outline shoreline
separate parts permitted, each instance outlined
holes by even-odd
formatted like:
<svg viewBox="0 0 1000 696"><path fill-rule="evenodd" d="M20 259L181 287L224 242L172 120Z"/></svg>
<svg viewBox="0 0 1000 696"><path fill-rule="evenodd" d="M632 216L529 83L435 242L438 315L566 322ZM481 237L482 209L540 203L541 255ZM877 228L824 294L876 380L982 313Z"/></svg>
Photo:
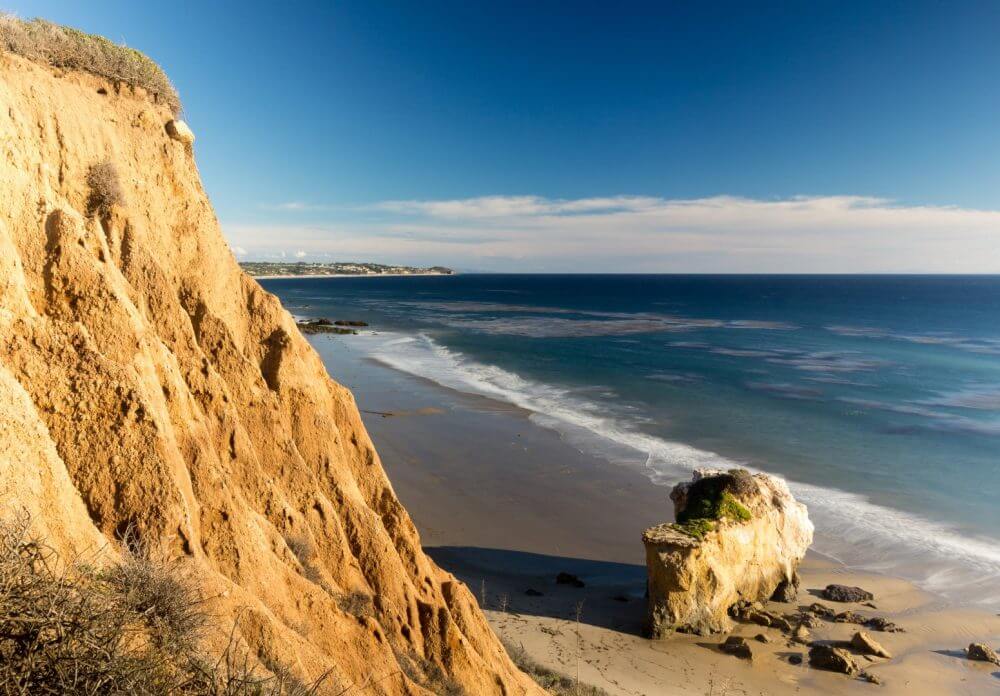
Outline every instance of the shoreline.
<svg viewBox="0 0 1000 696"><path fill-rule="evenodd" d="M609 463L571 446L555 432L532 422L524 409L485 397L463 393L376 362L350 346L351 338L327 337L313 341L333 377L355 391L358 405L395 490L413 518L428 554L466 583L485 607L494 629L505 639L523 646L534 659L555 670L574 675L579 651L581 679L616 694L707 693L728 683L732 693L869 693L872 684L789 664L791 654L804 655L803 645L792 646L757 626L738 625L734 635L768 634L774 642L753 646L757 657L751 667L717 650L721 637L676 636L662 642L643 639L645 569L641 530L673 516L667 488L653 484L641 471ZM984 693L1000 687L988 664L968 662L959 652L971 641L1000 642L1000 618L979 608L961 607L895 577L854 570L810 550L800 569L803 580L798 605L816 601L809 593L831 582L861 585L875 593L878 613L907 628L904 634L874 634L896 657L886 663L861 665L885 680L885 694ZM848 639L857 626L830 623L812 631L819 640ZM555 572L574 572L588 583L583 591L553 584ZM573 618L576 605L582 600L585 607L579 628ZM543 592L544 597L526 597L527 587ZM787 612L796 607L775 605Z"/></svg>
<svg viewBox="0 0 1000 696"><path fill-rule="evenodd" d="M399 277L421 277L436 276L447 277L457 275L457 273L387 273L385 274L289 274L267 275L247 275L255 280L290 279L296 279L351 278L376 278Z"/></svg>

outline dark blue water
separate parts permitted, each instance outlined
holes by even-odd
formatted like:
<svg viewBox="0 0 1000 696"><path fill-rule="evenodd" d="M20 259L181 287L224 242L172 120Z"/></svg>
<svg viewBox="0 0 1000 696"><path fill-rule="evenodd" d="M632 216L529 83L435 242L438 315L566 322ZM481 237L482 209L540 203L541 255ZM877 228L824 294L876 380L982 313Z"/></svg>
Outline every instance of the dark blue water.
<svg viewBox="0 0 1000 696"><path fill-rule="evenodd" d="M817 522L817 548L854 565L896 571L936 588L982 585L1000 574L1000 333L1000 277L746 276L609 276L461 275L452 277L268 280L263 283L295 314L367 320L380 334L358 342L382 362L451 387L510 401L533 411L535 421L619 465L643 467L654 483L671 484L690 475L692 467L743 465L785 476Z"/></svg>

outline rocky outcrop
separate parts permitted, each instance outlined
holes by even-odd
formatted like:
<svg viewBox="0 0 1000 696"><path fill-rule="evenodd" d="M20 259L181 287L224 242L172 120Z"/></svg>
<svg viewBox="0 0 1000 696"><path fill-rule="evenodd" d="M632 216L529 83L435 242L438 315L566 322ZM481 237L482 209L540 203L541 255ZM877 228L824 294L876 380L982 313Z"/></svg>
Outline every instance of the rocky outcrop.
<svg viewBox="0 0 1000 696"><path fill-rule="evenodd" d="M165 125L166 131L171 138L186 145L191 145L196 140L193 132L187 124L181 120L171 120Z"/></svg>
<svg viewBox="0 0 1000 696"><path fill-rule="evenodd" d="M784 481L765 474L751 474L743 470L697 470L691 482L679 484L671 492L677 522L661 524L646 530L643 536L646 551L649 596L648 627L652 637L661 637L675 630L709 633L728 630L732 624L729 614L731 608L769 600L781 586L783 598L791 596L788 588L798 587L796 570L812 540L813 528L804 505L795 501Z"/></svg>
<svg viewBox="0 0 1000 696"><path fill-rule="evenodd" d="M424 555L416 529L387 479L349 391L332 380L279 301L241 271L227 246L199 178L189 143L174 141L165 129L173 114L141 93L88 74L54 69L0 52L0 404L0 514L27 509L35 527L65 558L113 549L125 531L189 568L210 601L214 629L208 648L224 646L237 615L237 645L268 670L286 670L308 682L325 673L330 692L407 695L442 693L444 682L468 694L541 694L539 688L513 666L466 587ZM88 172L102 162L115 172L122 196L98 211L89 205Z"/></svg>

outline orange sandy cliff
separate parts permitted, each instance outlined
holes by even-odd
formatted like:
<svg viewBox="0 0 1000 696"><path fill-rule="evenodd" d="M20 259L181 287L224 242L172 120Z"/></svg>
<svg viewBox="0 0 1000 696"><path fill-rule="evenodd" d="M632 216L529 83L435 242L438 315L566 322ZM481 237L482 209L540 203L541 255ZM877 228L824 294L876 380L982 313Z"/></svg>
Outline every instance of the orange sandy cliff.
<svg viewBox="0 0 1000 696"><path fill-rule="evenodd" d="M227 247L201 184L190 146L170 137L165 127L173 115L143 94L79 72L61 72L13 55L0 56L0 507L29 511L37 531L66 556L114 547L115 537L131 526L143 540L189 565L213 603L222 642L239 613L239 638L264 665L284 667L309 680L329 670L332 691L368 682L366 693L431 694L400 668L407 654L424 674L440 669L469 694L535 694L541 691L512 665L466 587L424 556L416 529L391 489L349 391L334 382L277 300L241 271ZM102 215L88 214L88 170L105 160L117 167L125 202ZM353 592L373 596L374 611L357 616L340 608Z"/></svg>

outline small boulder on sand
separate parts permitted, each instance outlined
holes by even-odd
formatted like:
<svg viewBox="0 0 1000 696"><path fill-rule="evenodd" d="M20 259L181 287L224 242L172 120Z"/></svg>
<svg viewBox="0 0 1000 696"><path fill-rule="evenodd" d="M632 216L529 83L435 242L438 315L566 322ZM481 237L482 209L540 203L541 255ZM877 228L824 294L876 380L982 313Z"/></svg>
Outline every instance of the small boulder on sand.
<svg viewBox="0 0 1000 696"><path fill-rule="evenodd" d="M851 646L860 652L867 655L873 655L889 659L892 657L890 653L876 641L866 631L857 631L851 639Z"/></svg>
<svg viewBox="0 0 1000 696"><path fill-rule="evenodd" d="M822 604L818 603L813 603L808 607L808 611L817 616L828 619L833 619L836 613L833 609Z"/></svg>
<svg viewBox="0 0 1000 696"><path fill-rule="evenodd" d="M825 644L816 644L810 649L809 656L810 667L832 671L854 676L860 672L860 668L850 653L845 649Z"/></svg>
<svg viewBox="0 0 1000 696"><path fill-rule="evenodd" d="M794 572L791 578L783 580L781 582L775 590L771 598L772 601L786 603L790 603L796 600L800 583L800 579L798 573Z"/></svg>
<svg viewBox="0 0 1000 696"><path fill-rule="evenodd" d="M810 641L810 633L807 627L803 624L799 624L794 630L791 637L794 642L806 644Z"/></svg>
<svg viewBox="0 0 1000 696"><path fill-rule="evenodd" d="M1000 666L1000 656L990 647L983 643L971 643L967 649L967 655L968 659L972 660L989 662Z"/></svg>
<svg viewBox="0 0 1000 696"><path fill-rule="evenodd" d="M837 623L849 623L863 625L868 621L868 618L851 610L847 610L836 615L833 620Z"/></svg>
<svg viewBox="0 0 1000 696"><path fill-rule="evenodd" d="M737 636L730 636L719 646L722 651L743 659L752 660L753 657L751 649L745 638Z"/></svg>
<svg viewBox="0 0 1000 696"><path fill-rule="evenodd" d="M903 628L883 617L871 617L865 624L868 628L879 631L886 632L904 632Z"/></svg>
<svg viewBox="0 0 1000 696"><path fill-rule="evenodd" d="M821 593L824 598L831 601L844 602L862 602L874 600L874 594L859 587L836 584L829 584Z"/></svg>

